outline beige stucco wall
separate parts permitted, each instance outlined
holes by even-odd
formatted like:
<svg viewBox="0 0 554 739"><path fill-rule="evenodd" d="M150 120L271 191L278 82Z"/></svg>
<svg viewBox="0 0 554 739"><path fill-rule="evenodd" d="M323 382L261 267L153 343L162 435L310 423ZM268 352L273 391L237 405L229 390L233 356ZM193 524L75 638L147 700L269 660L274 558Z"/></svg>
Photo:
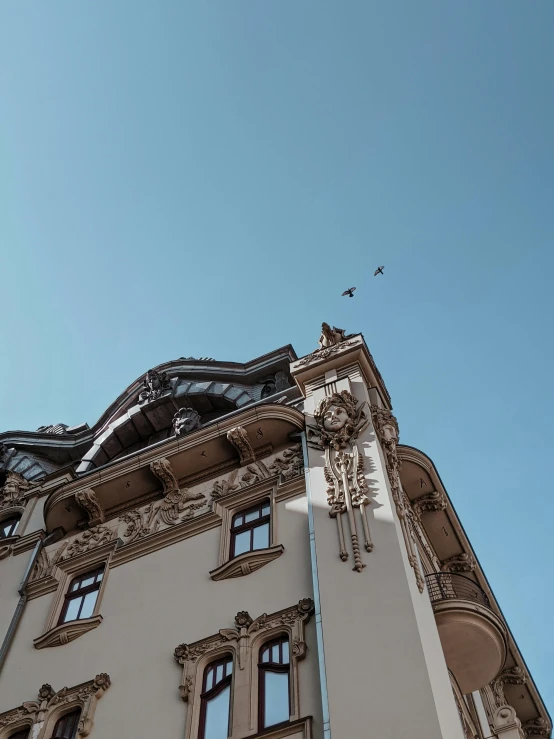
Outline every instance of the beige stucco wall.
<svg viewBox="0 0 554 739"><path fill-rule="evenodd" d="M217 564L221 528L210 530L110 570L100 610L105 621L98 627L67 645L37 650L32 640L43 633L54 593L31 600L28 604L0 680L0 712L14 708L24 701L35 699L40 684L50 683L55 690L91 679L99 672L109 672L113 683L98 705L92 736L150 737L158 734L161 725L165 736L183 736L187 706L180 698L178 691L182 668L173 661L173 650L178 644L195 641L232 626L235 613L247 609L253 617L278 611L312 595L306 511L300 501L290 500L277 505L277 542L284 545L285 553L278 559L248 576L217 582L212 581L208 574ZM314 715L316 728L320 723L320 701L317 683L317 656L313 621L307 625L308 654L305 660L299 663L301 715ZM20 570L19 561L27 558L26 553L2 565L2 591L5 587L5 573L14 569L14 583Z"/></svg>

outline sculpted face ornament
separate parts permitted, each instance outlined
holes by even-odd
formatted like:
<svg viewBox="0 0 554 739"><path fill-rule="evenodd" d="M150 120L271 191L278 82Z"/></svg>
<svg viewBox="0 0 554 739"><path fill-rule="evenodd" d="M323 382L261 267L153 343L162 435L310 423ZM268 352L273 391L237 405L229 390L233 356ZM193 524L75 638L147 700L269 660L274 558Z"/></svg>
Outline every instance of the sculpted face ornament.
<svg viewBox="0 0 554 739"><path fill-rule="evenodd" d="M336 451L345 448L368 425L368 419L364 410L365 402L357 409L358 401L352 394L345 390L327 397L322 400L315 411L314 415L318 428L318 433L320 438L319 445L323 447L332 446Z"/></svg>
<svg viewBox="0 0 554 739"><path fill-rule="evenodd" d="M153 369L147 372L144 381L144 390L139 395L139 403L144 403L149 402L158 398L170 387L169 378L166 372L159 372Z"/></svg>
<svg viewBox="0 0 554 739"><path fill-rule="evenodd" d="M201 423L201 419L199 414L194 408L181 408L175 415L173 419L173 427L176 436L183 436L200 427Z"/></svg>

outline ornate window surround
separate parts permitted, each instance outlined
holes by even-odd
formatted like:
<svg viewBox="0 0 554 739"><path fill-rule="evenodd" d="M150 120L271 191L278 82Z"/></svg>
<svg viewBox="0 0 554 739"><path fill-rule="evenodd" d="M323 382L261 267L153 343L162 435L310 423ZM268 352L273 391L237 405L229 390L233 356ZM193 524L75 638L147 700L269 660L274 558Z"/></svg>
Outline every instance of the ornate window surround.
<svg viewBox="0 0 554 739"><path fill-rule="evenodd" d="M275 478L251 486L230 494L213 502L214 510L222 519L218 566L210 572L211 578L216 581L229 578L238 577L249 574L279 557L284 551L284 547L277 543L277 491L278 483ZM237 513L261 502L266 499L270 501L270 548L247 552L230 559L231 529L233 517Z"/></svg>
<svg viewBox="0 0 554 739"><path fill-rule="evenodd" d="M301 599L298 604L270 615L263 614L254 620L246 611L237 613L234 628L221 629L217 634L190 644L181 644L174 650L174 660L183 667L182 678L179 690L183 701L188 703L185 735L186 739L193 739L198 731L200 712L200 697L204 670L208 664L228 654L233 656L234 664L231 688L230 737L256 735L258 728L258 663L259 651L264 643L285 634L288 638L290 646L290 690L291 712L289 725L266 729L260 733L264 736L287 737L292 723L302 722L300 716L298 661L306 656L305 626L314 610L313 600ZM304 728L304 737L310 737L309 728Z"/></svg>
<svg viewBox="0 0 554 739"><path fill-rule="evenodd" d="M44 633L33 641L35 648L39 649L67 644L77 638L100 625L103 619L100 613L100 608L103 596L109 576L110 563L118 540L113 539L107 543L66 559L56 559L55 578L59 581L49 613ZM69 585L75 577L104 564L104 571L92 617L64 623L58 623Z"/></svg>
<svg viewBox="0 0 554 739"><path fill-rule="evenodd" d="M105 673L101 673L92 680L78 685L70 689L64 687L56 693L49 684L42 685L38 693L37 700L23 703L20 707L0 714L0 739L8 739L14 732L28 728L33 739L47 739L59 718L73 710L80 709L81 713L77 733L77 739L82 739L90 734L97 702L109 687L111 683L110 677Z"/></svg>

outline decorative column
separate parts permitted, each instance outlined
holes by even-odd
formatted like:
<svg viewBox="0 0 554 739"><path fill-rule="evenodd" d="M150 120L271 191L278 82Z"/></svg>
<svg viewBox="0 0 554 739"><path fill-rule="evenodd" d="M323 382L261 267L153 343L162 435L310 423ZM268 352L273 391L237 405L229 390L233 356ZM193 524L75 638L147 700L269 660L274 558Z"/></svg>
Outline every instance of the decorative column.
<svg viewBox="0 0 554 739"><path fill-rule="evenodd" d="M315 543L315 562L319 584L321 631L326 673L331 737L335 738L373 736L408 737L412 739L462 739L464 735L452 691L431 605L426 590L413 529L414 515L401 486L397 450L398 426L390 408L390 397L361 335L347 337L343 331L324 324L319 349L291 365L291 373L305 397L308 487Z"/></svg>

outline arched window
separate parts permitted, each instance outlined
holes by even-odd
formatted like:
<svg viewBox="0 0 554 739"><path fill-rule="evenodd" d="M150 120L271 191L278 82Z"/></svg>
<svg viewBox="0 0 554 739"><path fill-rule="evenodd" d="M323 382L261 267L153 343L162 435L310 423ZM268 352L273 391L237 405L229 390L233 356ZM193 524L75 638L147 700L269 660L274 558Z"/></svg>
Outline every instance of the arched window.
<svg viewBox="0 0 554 739"><path fill-rule="evenodd" d="M90 618L93 614L104 571L104 564L94 570L78 576L73 579L68 589L58 623L60 624L75 620Z"/></svg>
<svg viewBox="0 0 554 739"><path fill-rule="evenodd" d="M20 515L14 515L1 521L0 522L0 539L9 537L15 534L20 519Z"/></svg>
<svg viewBox="0 0 554 739"><path fill-rule="evenodd" d="M58 720L54 728L51 739L75 739L77 735L77 730L81 711L78 709L70 713L67 713Z"/></svg>
<svg viewBox="0 0 554 739"><path fill-rule="evenodd" d="M289 645L288 637L283 636L265 644L261 647L259 657L259 730L288 721L290 717L290 668Z"/></svg>
<svg viewBox="0 0 554 739"><path fill-rule="evenodd" d="M9 736L9 739L28 739L30 735L30 730L29 728L25 728L14 733Z"/></svg>
<svg viewBox="0 0 554 739"><path fill-rule="evenodd" d="M204 671L201 699L199 739L227 739L229 731L229 717L233 659L229 655L223 658L209 664Z"/></svg>
<svg viewBox="0 0 554 739"><path fill-rule="evenodd" d="M270 504L269 500L265 500L257 505L233 515L231 530L231 548L230 557L233 558L243 553L256 550L269 548L270 544Z"/></svg>

